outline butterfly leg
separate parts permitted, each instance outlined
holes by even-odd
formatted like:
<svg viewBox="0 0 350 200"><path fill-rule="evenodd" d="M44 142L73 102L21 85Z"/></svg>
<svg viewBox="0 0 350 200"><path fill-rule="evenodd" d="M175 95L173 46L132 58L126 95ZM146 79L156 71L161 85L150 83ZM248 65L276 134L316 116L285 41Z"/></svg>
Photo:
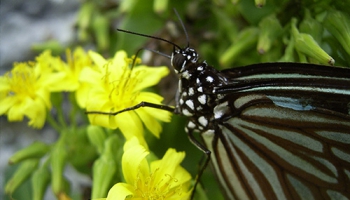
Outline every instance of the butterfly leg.
<svg viewBox="0 0 350 200"><path fill-rule="evenodd" d="M148 102L143 102L143 101L138 104L134 106L127 108L121 110L116 112L112 112L94 111L87 111L84 113L89 114L94 114L111 115L115 115L128 111L135 110L142 107L157 108L155 109L165 110L170 112L174 112L175 108L170 106L160 104L156 104Z"/></svg>
<svg viewBox="0 0 350 200"><path fill-rule="evenodd" d="M193 134L193 130L186 128L186 130L188 137L192 144L193 144L199 149L206 155L206 158L203 165L200 168L196 178L195 184L193 188L192 194L191 195L191 199L193 199L195 190L196 190L197 185L202 175L210 160L211 151L209 150L201 143L195 138Z"/></svg>

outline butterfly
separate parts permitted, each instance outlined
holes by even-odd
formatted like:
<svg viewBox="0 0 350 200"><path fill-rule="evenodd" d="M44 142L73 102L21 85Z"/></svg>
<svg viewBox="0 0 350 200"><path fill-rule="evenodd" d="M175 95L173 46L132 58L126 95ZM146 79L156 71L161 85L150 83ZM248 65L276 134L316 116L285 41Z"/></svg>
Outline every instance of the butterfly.
<svg viewBox="0 0 350 200"><path fill-rule="evenodd" d="M206 147L199 146L202 150L211 152L211 159L218 178L225 192L228 199L298 199L302 198L311 199L316 199L345 197L349 198L350 190L350 85L350 69L296 63L266 63L219 71L204 62L198 62L198 55L194 49L187 47L175 51L172 56L172 65L179 76L179 95L175 111L190 118L186 128L191 139L194 131L200 132Z"/></svg>
<svg viewBox="0 0 350 200"><path fill-rule="evenodd" d="M206 166L210 160L227 199L350 199L350 69L311 64L293 63L262 63L219 71L205 62L200 62L198 53L188 45L184 48L164 39L124 30L118 29L119 31L164 41L174 46L173 53L169 57L173 68L179 79L175 108L165 105L159 105L146 102L142 102L134 107L128 108L115 113L108 113L113 115L142 107L151 107L165 110L188 117L188 122L185 128L191 142L206 154L208 158L203 165ZM198 141L194 135L197 131L204 141ZM202 174L202 169L198 176Z"/></svg>

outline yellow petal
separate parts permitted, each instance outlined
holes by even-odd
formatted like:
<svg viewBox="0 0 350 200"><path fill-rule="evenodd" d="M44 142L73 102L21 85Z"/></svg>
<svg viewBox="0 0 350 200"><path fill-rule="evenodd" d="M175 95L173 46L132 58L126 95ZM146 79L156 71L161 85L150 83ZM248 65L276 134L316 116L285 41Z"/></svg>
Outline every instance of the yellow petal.
<svg viewBox="0 0 350 200"><path fill-rule="evenodd" d="M163 99L163 97L157 94L150 92L142 92L138 95L137 100L140 101L138 100L144 101L156 103L161 102Z"/></svg>
<svg viewBox="0 0 350 200"><path fill-rule="evenodd" d="M75 93L76 100L78 105L82 108L86 108L86 103L89 93L89 92L91 88L88 84L85 83L81 83L80 86Z"/></svg>
<svg viewBox="0 0 350 200"><path fill-rule="evenodd" d="M161 175L165 174L168 174L172 176L173 176L177 166L179 166L185 156L185 153L183 152L176 152L176 150L171 148L169 149L168 149L166 153L161 160L152 162L151 165L151 171L156 170L154 169L159 169L159 173L157 173ZM164 177L156 177L159 178L160 180Z"/></svg>
<svg viewBox="0 0 350 200"><path fill-rule="evenodd" d="M36 95L38 99L39 97L43 102L45 106L49 109L51 109L51 106L50 93L46 88L42 88L42 89L36 91Z"/></svg>
<svg viewBox="0 0 350 200"><path fill-rule="evenodd" d="M15 104L16 104L16 99L18 99L14 96L8 96L2 99L0 99L0 115L2 115L8 112L9 109Z"/></svg>
<svg viewBox="0 0 350 200"><path fill-rule="evenodd" d="M7 78L6 78L2 76L0 78L0 93L3 92L5 92L10 90L10 86L8 82Z"/></svg>
<svg viewBox="0 0 350 200"><path fill-rule="evenodd" d="M146 111L142 108L137 110L136 111L136 112L139 116L142 121L147 128L147 129L151 131L152 134L159 138L160 133L162 129L162 128L159 122L152 116Z"/></svg>
<svg viewBox="0 0 350 200"><path fill-rule="evenodd" d="M93 84L99 83L102 77L103 76L101 72L93 69L91 68L84 68L81 72L79 77L79 81L92 84L92 86L96 87L97 86Z"/></svg>
<svg viewBox="0 0 350 200"><path fill-rule="evenodd" d="M149 168L147 162L145 158L149 153L146 149L146 148L141 145L134 145L134 147L133 148L129 148L125 151L124 152L122 159L122 169L124 177L127 183L132 184L130 185L135 185L135 181L137 181L141 178L143 178L139 176L148 176L149 172Z"/></svg>
<svg viewBox="0 0 350 200"><path fill-rule="evenodd" d="M99 114L88 114L88 116L89 120L92 125L96 125L106 127L111 129L115 129L118 127L114 126L111 126L111 122L110 124L111 118L115 117L111 115Z"/></svg>
<svg viewBox="0 0 350 200"><path fill-rule="evenodd" d="M171 112L155 108L152 108L146 107L143 109L153 117L157 119L165 122L169 122L171 119L172 112L171 114ZM136 101L142 102L141 101L149 102L153 103L160 104L163 99L162 97L157 94L149 92L141 92L138 96Z"/></svg>
<svg viewBox="0 0 350 200"><path fill-rule="evenodd" d="M8 120L11 121L22 121L23 119L24 114L23 111L25 110L26 106L26 101L20 101L17 99L16 98L15 102L8 111Z"/></svg>
<svg viewBox="0 0 350 200"><path fill-rule="evenodd" d="M27 107L28 106L24 111L25 115L31 120L27 123L31 126L35 128L42 128L45 122L46 118L46 109L44 103L41 99L38 98L33 101L30 102L30 106L28 103Z"/></svg>
<svg viewBox="0 0 350 200"><path fill-rule="evenodd" d="M129 64L126 61L127 58L128 60L127 55L125 51L117 51L114 56L112 60L113 64L117 65L118 66L126 66Z"/></svg>
<svg viewBox="0 0 350 200"><path fill-rule="evenodd" d="M102 69L103 67L107 62L101 55L93 51L89 51L88 53L90 57L97 66Z"/></svg>
<svg viewBox="0 0 350 200"><path fill-rule="evenodd" d="M191 179L191 175L190 174L187 170L180 166L178 166L173 175L177 180L176 184L178 185L185 184L187 182L189 183Z"/></svg>
<svg viewBox="0 0 350 200"><path fill-rule="evenodd" d="M134 196L133 195L135 192L132 186L128 184L124 183L117 183L109 190L108 195L106 199L107 200L123 200L130 196Z"/></svg>
<svg viewBox="0 0 350 200"><path fill-rule="evenodd" d="M115 117L116 123L117 124L118 124L125 138L128 140L135 136L139 139L139 138L143 138L143 126L141 122L139 117L136 115L134 111L128 111L130 112L125 112L120 114Z"/></svg>
<svg viewBox="0 0 350 200"><path fill-rule="evenodd" d="M142 90L142 89L155 85L164 77L169 73L169 69L166 67L153 67L153 68L145 66L139 66L134 69L133 70L133 74L137 74L138 76L136 77L140 80L142 80L134 89L134 91Z"/></svg>
<svg viewBox="0 0 350 200"><path fill-rule="evenodd" d="M166 122L170 122L171 120L172 113L168 111L155 108L151 108L147 107L149 108L144 108L144 110L148 113L152 115L152 117L153 117L159 120Z"/></svg>

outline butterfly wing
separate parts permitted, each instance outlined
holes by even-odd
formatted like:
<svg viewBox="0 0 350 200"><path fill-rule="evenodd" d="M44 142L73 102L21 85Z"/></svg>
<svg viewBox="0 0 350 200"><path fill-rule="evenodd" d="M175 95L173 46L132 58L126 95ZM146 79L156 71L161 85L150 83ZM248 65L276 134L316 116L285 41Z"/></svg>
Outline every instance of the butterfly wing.
<svg viewBox="0 0 350 200"><path fill-rule="evenodd" d="M212 152L212 160L220 181L230 199L267 199L320 199L324 196L333 197L349 195L350 171L350 151L349 147L350 141L350 117L346 115L340 115L332 112L328 113L313 111L296 111L289 108L279 107L273 104L264 103L250 106L245 109L238 115L218 125L214 135L204 137L207 145Z"/></svg>
<svg viewBox="0 0 350 200"><path fill-rule="evenodd" d="M231 78L227 85L217 88L216 92L224 96L219 100L214 112L217 126L214 132L207 132L201 133L208 149L212 151L211 159L219 181L226 192L226 196L230 199L329 199L350 198L350 117L349 113L350 97L350 77L348 69L339 75L325 77L325 73L310 73L302 69L292 70L284 64L275 64L264 72L259 69L252 73L249 67L231 71L222 71ZM302 78L297 78L297 74L301 74ZM315 65L305 65L310 68ZM234 78L233 73L238 77Z"/></svg>

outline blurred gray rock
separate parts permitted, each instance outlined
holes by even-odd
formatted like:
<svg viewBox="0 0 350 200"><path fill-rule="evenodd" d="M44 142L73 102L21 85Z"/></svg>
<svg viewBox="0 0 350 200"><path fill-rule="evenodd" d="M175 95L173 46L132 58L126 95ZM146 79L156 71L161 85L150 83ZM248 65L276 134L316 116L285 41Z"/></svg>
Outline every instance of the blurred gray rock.
<svg viewBox="0 0 350 200"><path fill-rule="evenodd" d="M74 31L73 27L75 22L78 9L80 4L78 0L28 0L24 1L18 0L2 0L0 7L0 75L12 68L12 62L32 60L36 56L31 50L31 45L34 43L38 43L46 41L49 39L57 39L62 45L69 44L74 38Z"/></svg>
<svg viewBox="0 0 350 200"><path fill-rule="evenodd" d="M50 39L57 39L62 45L67 45L74 40L74 25L80 4L80 0L0 0L0 76L12 68L12 63L16 62L33 60L37 54L31 51L31 44L36 43L44 42ZM41 130L35 130L27 126L27 121L12 123L7 123L7 116L0 116L0 199L6 198L4 195L4 184L5 171L8 167L8 158L20 149L27 146L36 140L52 143L56 140L57 134L49 127L45 127ZM68 169L70 179L77 180L78 183L73 184L74 189L78 189L80 183L89 184L89 180L85 177L79 177L79 174L75 173L73 169ZM55 199L50 189L44 199Z"/></svg>

